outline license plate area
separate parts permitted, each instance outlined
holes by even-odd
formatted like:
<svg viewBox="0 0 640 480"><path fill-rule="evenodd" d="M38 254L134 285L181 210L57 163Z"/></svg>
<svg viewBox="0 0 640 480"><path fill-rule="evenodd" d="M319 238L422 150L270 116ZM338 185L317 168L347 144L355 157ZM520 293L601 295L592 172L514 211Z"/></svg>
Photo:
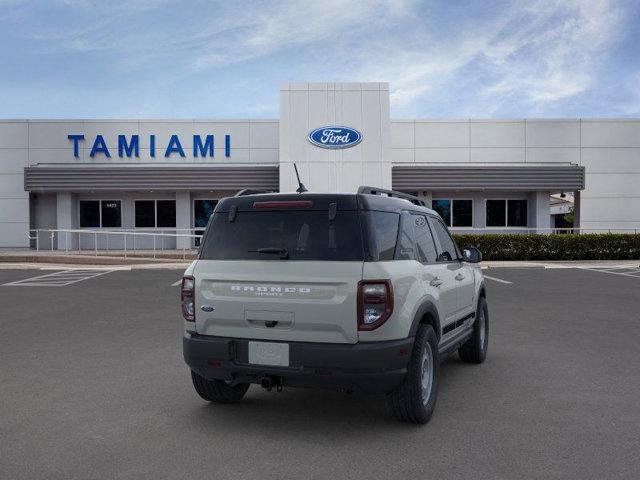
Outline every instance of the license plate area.
<svg viewBox="0 0 640 480"><path fill-rule="evenodd" d="M249 364L263 365L280 366L288 367L290 365L289 360L289 344L285 343L248 341L248 360Z"/></svg>

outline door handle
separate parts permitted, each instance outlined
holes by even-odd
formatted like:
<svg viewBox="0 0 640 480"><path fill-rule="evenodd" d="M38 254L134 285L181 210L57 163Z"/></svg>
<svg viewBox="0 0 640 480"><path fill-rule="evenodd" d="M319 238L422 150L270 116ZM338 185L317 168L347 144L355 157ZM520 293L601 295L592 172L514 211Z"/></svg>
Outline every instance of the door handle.
<svg viewBox="0 0 640 480"><path fill-rule="evenodd" d="M462 281L465 277L465 276L459 273L455 276L455 280L460 281Z"/></svg>
<svg viewBox="0 0 640 480"><path fill-rule="evenodd" d="M436 287L440 287L438 286L442 285L443 281L441 280L437 277L435 277L430 281L430 285Z"/></svg>

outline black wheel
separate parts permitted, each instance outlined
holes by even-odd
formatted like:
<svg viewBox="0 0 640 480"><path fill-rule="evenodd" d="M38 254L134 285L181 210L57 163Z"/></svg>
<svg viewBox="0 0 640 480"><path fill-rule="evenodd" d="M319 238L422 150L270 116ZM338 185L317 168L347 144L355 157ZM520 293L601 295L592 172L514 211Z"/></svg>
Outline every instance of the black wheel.
<svg viewBox="0 0 640 480"><path fill-rule="evenodd" d="M437 397L439 364L438 359L438 343L436 335L431 325L421 325L417 332L406 376L402 384L387 395L388 402L395 416L401 421L422 424L427 423L431 417L434 410Z"/></svg>
<svg viewBox="0 0 640 480"><path fill-rule="evenodd" d="M205 400L218 403L235 403L241 400L249 388L250 384L246 383L231 385L223 380L213 379L215 380L208 380L192 371L191 372L192 382L197 393Z"/></svg>
<svg viewBox="0 0 640 480"><path fill-rule="evenodd" d="M489 333L489 317L487 304L485 298L481 297L479 301L472 335L466 343L459 348L458 352L461 360L470 363L481 363L485 360L487 352Z"/></svg>

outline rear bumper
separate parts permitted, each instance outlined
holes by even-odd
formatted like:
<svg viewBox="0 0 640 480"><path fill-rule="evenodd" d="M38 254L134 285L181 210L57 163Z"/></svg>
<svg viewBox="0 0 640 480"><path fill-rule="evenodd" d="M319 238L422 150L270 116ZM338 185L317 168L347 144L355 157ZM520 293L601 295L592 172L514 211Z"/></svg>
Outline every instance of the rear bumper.
<svg viewBox="0 0 640 480"><path fill-rule="evenodd" d="M340 390L350 390L368 393L385 393L397 387L405 376L414 338L390 341L352 344L337 344L294 342L289 342L289 367L254 365L248 363L248 339L207 336L189 333L185 333L183 340L183 351L185 361L193 371L208 379L220 379L242 383L260 383L264 377L276 377L283 386L328 388Z"/></svg>

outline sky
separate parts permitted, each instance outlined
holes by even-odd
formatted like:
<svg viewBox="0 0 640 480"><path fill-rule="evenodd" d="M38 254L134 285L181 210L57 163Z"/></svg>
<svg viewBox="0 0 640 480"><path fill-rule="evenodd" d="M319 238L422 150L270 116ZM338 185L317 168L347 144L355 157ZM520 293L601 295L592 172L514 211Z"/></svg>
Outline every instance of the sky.
<svg viewBox="0 0 640 480"><path fill-rule="evenodd" d="M224 1L116 0L0 0L0 118L279 118L279 86L289 82L319 82L360 81L389 82L392 118L443 118L640 117L640 0L417 1L407 0Z"/></svg>

